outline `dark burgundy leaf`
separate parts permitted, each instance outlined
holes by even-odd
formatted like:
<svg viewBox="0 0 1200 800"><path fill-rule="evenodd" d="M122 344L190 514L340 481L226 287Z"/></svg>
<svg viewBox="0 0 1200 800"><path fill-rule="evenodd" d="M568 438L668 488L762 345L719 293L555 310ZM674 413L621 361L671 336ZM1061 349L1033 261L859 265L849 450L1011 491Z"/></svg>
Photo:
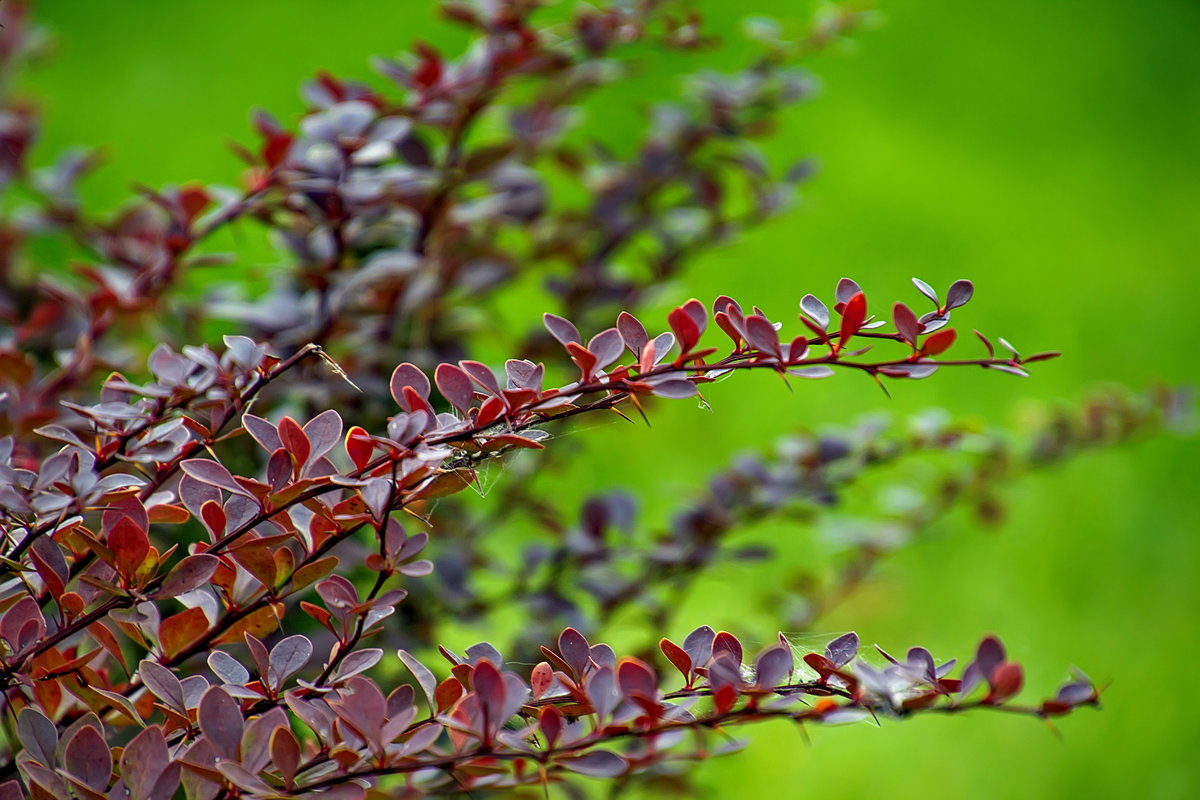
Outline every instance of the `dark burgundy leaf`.
<svg viewBox="0 0 1200 800"><path fill-rule="evenodd" d="M390 380L390 392L396 403L403 409L411 412L419 409L410 408L408 402L403 393L405 387L412 389L421 399L427 399L430 393L431 385L425 373L412 364L407 362L399 364L394 370Z"/></svg>
<svg viewBox="0 0 1200 800"><path fill-rule="evenodd" d="M460 412L465 414L472 404L473 400L473 384L467 373L458 367L448 363L438 364L435 373L435 379L439 392Z"/></svg>
<svg viewBox="0 0 1200 800"><path fill-rule="evenodd" d="M733 634L723 631L717 633L713 641L712 648L713 657L716 658L720 653L725 652L732 656L735 662L739 664L742 662L743 654L743 649L741 643Z"/></svg>
<svg viewBox="0 0 1200 800"><path fill-rule="evenodd" d="M974 289L973 283L968 280L962 279L954 282L949 288L947 294L946 306L945 307L947 311L955 309L965 305L971 299Z"/></svg>
<svg viewBox="0 0 1200 800"><path fill-rule="evenodd" d="M657 678L653 670L645 663L635 658L628 657L620 660L616 667L617 680L622 692L628 696L638 696L654 700L657 696Z"/></svg>
<svg viewBox="0 0 1200 800"><path fill-rule="evenodd" d="M583 675L590 658L590 647L586 638L575 629L568 627L560 635L558 641L558 650L564 660L574 672L577 678Z"/></svg>
<svg viewBox="0 0 1200 800"><path fill-rule="evenodd" d="M759 315L755 314L745 318L745 334L748 345L766 354L777 358L781 357L781 351L778 332L770 321Z"/></svg>
<svg viewBox="0 0 1200 800"><path fill-rule="evenodd" d="M617 318L616 327L619 332L623 342L635 358L639 357L644 346L649 339L645 329L641 322L631 314L623 311Z"/></svg>
<svg viewBox="0 0 1200 800"><path fill-rule="evenodd" d="M895 327L903 340L911 345L915 345L922 328L914 312L905 304L901 302L895 302L893 309L893 319Z"/></svg>

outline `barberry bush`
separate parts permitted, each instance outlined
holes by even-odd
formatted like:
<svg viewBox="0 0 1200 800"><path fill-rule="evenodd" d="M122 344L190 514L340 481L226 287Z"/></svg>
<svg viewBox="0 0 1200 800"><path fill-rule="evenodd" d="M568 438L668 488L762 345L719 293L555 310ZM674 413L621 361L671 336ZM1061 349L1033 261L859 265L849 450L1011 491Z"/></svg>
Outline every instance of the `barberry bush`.
<svg viewBox="0 0 1200 800"><path fill-rule="evenodd" d="M0 669L6 730L0 798L408 797L656 775L737 748L736 727L778 717L811 726L932 714L1010 712L1047 720L1099 702L1099 688L1081 672L1022 700L1023 669L990 634L957 662L916 645L894 656L846 632L810 652L780 633L758 649L707 625L676 634L678 597L696 579L739 561L772 559L771 548L743 546L732 533L767 517L811 526L852 511L870 522L838 549L831 573L800 565L767 599L783 628L805 629L870 576L873 565L959 505L995 521L1004 483L1079 452L1157 430L1179 413L1178 393L1102 394L1040 429L1010 435L940 416L808 433L783 430L775 453L740 457L685 499L665 530L638 520L634 491L594 493L576 510L536 493L533 477L578 453L562 433L583 417L650 421L664 400L702 403L711 383L768 371L797 392L840 373L874 391L962 367L993 371L998 392L1057 351L1026 353L958 324L975 286L964 278L942 289L915 279L913 297L880 303L850 278L811 294L791 285L797 318L777 321L747 301L679 299L664 318L648 313L659 287L702 253L779 213L809 169L768 163L755 146L811 87L796 61L849 31L863 15L845 8L822 18L798 41L761 31L751 60L739 73L692 75L687 94L656 107L638 141L598 142L578 119L629 73L629 53L666 48L702 53L720 45L695 15L660 1L552 6L521 0L442 3L441 12L470 34L457 56L418 42L403 58L376 62L384 81L372 86L320 74L303 88L309 111L291 124L257 113L258 142L235 148L247 166L243 187L145 187L112 218L85 209L76 187L98 159L78 151L38 169L27 162L39 119L12 81L44 40L21 1L0 5L4 198L0 257ZM208 241L230 226L270 233L281 256L268 281L240 280L238 258L211 251ZM498 330L495 303L532 283L545 302L515 329ZM614 619L639 621L638 643L623 653L597 640ZM869 493L916 484L921 501L897 511L873 502ZM482 502L465 503L495 462L514 465ZM443 638L464 626L498 633L457 653Z"/></svg>

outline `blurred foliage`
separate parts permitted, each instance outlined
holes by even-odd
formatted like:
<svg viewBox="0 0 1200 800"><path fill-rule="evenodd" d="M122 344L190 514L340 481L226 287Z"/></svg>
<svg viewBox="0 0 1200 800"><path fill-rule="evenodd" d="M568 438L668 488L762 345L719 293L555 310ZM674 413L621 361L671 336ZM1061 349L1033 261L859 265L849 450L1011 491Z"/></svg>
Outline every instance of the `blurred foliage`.
<svg viewBox="0 0 1200 800"><path fill-rule="evenodd" d="M898 387L890 400L849 379L790 395L766 376L747 391L715 386L709 399L719 419L697 436L699 408L664 407L649 430L609 425L572 434L590 455L539 481L566 500L616 486L665 481L677 491L642 499L651 518L748 442L764 447L781 429L808 430L883 407L900 414L934 405L999 424L1081 396L1097 383L1195 380L1193 299L1200 294L1195 216L1200 196L1200 7L1189 0L952 3L881 3L880 26L830 50L811 65L824 87L821 98L789 114L770 149L780 157L815 154L822 168L795 212L707 257L662 298L725 293L757 302L777 318L793 313L793 296L851 273L867 289L897 294L915 273L940 286L968 274L988 297L971 318L982 330L1023 330L1020 348L1060 348L1068 354L1023 383L965 371ZM940 523L932 536L887 562L881 576L811 631L788 632L809 645L851 626L892 650L921 640L937 652L964 650L982 628L1002 634L1037 685L1055 682L1060 665L1074 659L1100 681L1111 680L1103 712L1064 720L1062 741L1020 718L917 720L903 730L860 727L817 732L814 752L782 724L754 731L755 746L735 757L707 762L696 774L708 797L749 796L770 790L857 797L966 796L981 798L1138 796L1191 797L1200 787L1194 756L1200 701L1178 681L1200 654L1190 630L1199 601L1197 515L1189 496L1198 465L1193 441L1159 439L1078 460L1066 470L1015 485L1006 494L1008 521L987 535L965 513ZM295 85L319 66L343 75L366 76L368 55L393 52L415 37L449 44L459 34L431 22L431 4L374 0L281 0L185 2L49 0L39 10L57 33L56 56L30 82L47 106L42 160L69 143L105 145L110 162L86 187L98 208L118 203L132 179L152 186L189 179L235 183L240 165L218 142L250 139L246 108L261 105L286 118L300 110ZM773 623L745 589L767 578L755 565L739 565L695 585L678 620L680 635L699 621L767 631ZM636 129L636 113L663 85L667 57L647 52L644 81L611 97L590 122L615 139ZM813 12L809 4L771 0L733 4L699 1L714 30L734 32L744 14L769 15L798 30ZM754 532L798 559L812 558L792 526L775 521ZM689 442L692 456L666 466L653 457L667 443ZM275 257L263 242L224 241L262 264Z"/></svg>

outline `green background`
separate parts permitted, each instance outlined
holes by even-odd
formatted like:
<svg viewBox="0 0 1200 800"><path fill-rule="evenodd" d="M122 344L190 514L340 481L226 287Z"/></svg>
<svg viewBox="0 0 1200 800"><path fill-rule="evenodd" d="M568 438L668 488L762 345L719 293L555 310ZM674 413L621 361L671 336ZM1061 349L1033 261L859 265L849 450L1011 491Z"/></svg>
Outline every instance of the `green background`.
<svg viewBox="0 0 1200 800"><path fill-rule="evenodd" d="M769 149L780 157L815 154L822 166L794 212L711 255L663 295L676 300L727 293L785 320L808 290L828 297L838 277L850 275L878 298L913 298L907 279L915 274L941 288L960 276L977 282L969 324L1030 350L1058 348L1067 354L1024 380L972 370L895 386L891 401L855 375L785 391L773 376L750 376L712 389L713 414L684 403L662 405L650 430L607 424L574 434L589 452L558 484L569 496L617 485L647 485L642 502L654 520L739 449L766 445L781 432L836 423L882 406L899 414L936 405L1001 426L1028 415L1031 401L1069 403L1099 384L1195 381L1196 302L1200 296L1200 6L1190 0L895 1L881 3L882 23L809 64L822 82L820 97L789 116ZM1200 790L1200 693L1197 688L1200 549L1193 498L1199 473L1194 442L1165 437L1079 460L1009 488L1010 517L997 533L981 531L965 514L949 517L924 542L887 561L870 587L821 622L811 641L851 628L894 651L922 643L939 655L967 655L982 632L997 632L1029 669L1028 692L1052 691L1073 662L1110 685L1101 712L1084 711L1059 723L1060 739L1031 719L982 714L812 731L812 746L784 724L755 729L747 752L705 763L695 774L706 796L969 797L1194 797ZM190 180L234 183L240 167L221 142L250 139L246 109L259 105L289 119L301 109L295 85L319 66L345 76L366 76L368 55L395 53L417 37L453 42L455 35L432 21L432 4L415 0L121 0L46 0L37 11L58 34L56 56L31 80L47 112L41 159L69 144L103 145L109 164L87 186L96 207L115 207L134 180L153 185ZM674 637L704 621L768 641L778 623L742 598L751 582L770 580L770 568L738 567L697 585ZM715 29L732 30L741 14L769 14L798 29L810 10L802 2L704 0ZM778 524L755 531L798 559L794 530ZM654 73L624 95L632 101L672 87ZM619 114L599 118L600 132L618 139L634 121Z"/></svg>

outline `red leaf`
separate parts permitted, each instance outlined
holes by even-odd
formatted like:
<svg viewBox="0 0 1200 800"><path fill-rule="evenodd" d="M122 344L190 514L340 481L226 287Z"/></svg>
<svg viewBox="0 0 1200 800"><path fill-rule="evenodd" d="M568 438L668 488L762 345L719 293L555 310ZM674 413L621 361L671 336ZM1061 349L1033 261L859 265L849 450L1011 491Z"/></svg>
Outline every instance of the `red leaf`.
<svg viewBox="0 0 1200 800"><path fill-rule="evenodd" d="M226 533L227 518L222 506L216 500L206 500L200 508L201 521L210 532L214 540L221 538Z"/></svg>
<svg viewBox="0 0 1200 800"><path fill-rule="evenodd" d="M716 690L713 694L713 700L716 713L720 715L727 713L733 706L737 700L738 694L735 688L732 684L726 683Z"/></svg>
<svg viewBox="0 0 1200 800"><path fill-rule="evenodd" d="M657 678L654 672L648 665L636 658L628 657L621 659L617 665L617 677L620 688L628 696L637 696L652 699L657 698Z"/></svg>
<svg viewBox="0 0 1200 800"><path fill-rule="evenodd" d="M190 224L203 210L211 202L208 194L201 186L185 186L179 190L178 197L179 202L185 214L186 222Z"/></svg>
<svg viewBox="0 0 1200 800"><path fill-rule="evenodd" d="M417 410L410 406L409 399L405 397L403 389L410 388L423 400L428 398L431 387L428 377L419 368L408 362L398 365L394 370L390 380L390 391L393 398L400 407L407 411Z"/></svg>
<svg viewBox="0 0 1200 800"><path fill-rule="evenodd" d="M712 654L714 658L722 651L726 651L732 655L738 664L742 663L743 651L741 643L734 635L724 631L717 633L713 641L712 650Z"/></svg>
<svg viewBox="0 0 1200 800"><path fill-rule="evenodd" d="M290 453L297 470L307 463L311 450L311 445L307 436L302 427L290 416L285 416L279 422L278 431L282 445Z"/></svg>
<svg viewBox="0 0 1200 800"><path fill-rule="evenodd" d="M690 679L691 670L693 665L690 657L685 650L667 638L661 638L659 644L660 649L667 658L681 673L686 681Z"/></svg>
<svg viewBox="0 0 1200 800"><path fill-rule="evenodd" d="M209 623L202 609L198 607L193 607L167 618L160 624L158 633L163 652L168 658L173 657L201 638L209 630Z"/></svg>
<svg viewBox="0 0 1200 800"><path fill-rule="evenodd" d="M107 544L113 551L116 568L119 574L126 578L131 577L145 560L149 552L150 546L147 534L130 517L122 517L108 533Z"/></svg>
<svg viewBox="0 0 1200 800"><path fill-rule="evenodd" d="M345 436L345 450L358 471L364 470L369 462L374 450L374 446L367 431L359 426L352 426Z"/></svg>
<svg viewBox="0 0 1200 800"><path fill-rule="evenodd" d="M561 733L563 722L562 714L555 706L544 706L539 713L539 727L546 740L546 747L553 748Z"/></svg>
<svg viewBox="0 0 1200 800"><path fill-rule="evenodd" d="M956 330L947 328L936 331L929 335L925 340L922 350L923 354L927 356L934 356L940 354L948 349L954 342L956 338Z"/></svg>
<svg viewBox="0 0 1200 800"><path fill-rule="evenodd" d="M443 712L456 702L463 693L463 689L462 684L455 678L451 677L443 680L437 687L435 691L435 704L439 713Z"/></svg>
<svg viewBox="0 0 1200 800"><path fill-rule="evenodd" d="M668 323L675 335L681 349L681 356L690 352L698 342L701 334L701 330L692 317L684 307L677 307L668 314Z"/></svg>
<svg viewBox="0 0 1200 800"><path fill-rule="evenodd" d="M843 312L839 340L839 349L844 348L848 340L860 330L866 318L867 304L865 296L862 292L858 292L849 299Z"/></svg>
<svg viewBox="0 0 1200 800"><path fill-rule="evenodd" d="M895 302L893 309L893 320L898 333L904 341L915 347L917 339L922 327L913 311L905 304L901 302Z"/></svg>
<svg viewBox="0 0 1200 800"><path fill-rule="evenodd" d="M1019 664L1012 662L1004 662L994 669L988 679L990 690L988 694L984 699L984 703L997 704L1001 703L1017 694L1023 686L1023 670Z"/></svg>

